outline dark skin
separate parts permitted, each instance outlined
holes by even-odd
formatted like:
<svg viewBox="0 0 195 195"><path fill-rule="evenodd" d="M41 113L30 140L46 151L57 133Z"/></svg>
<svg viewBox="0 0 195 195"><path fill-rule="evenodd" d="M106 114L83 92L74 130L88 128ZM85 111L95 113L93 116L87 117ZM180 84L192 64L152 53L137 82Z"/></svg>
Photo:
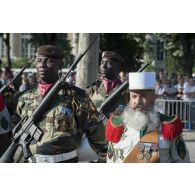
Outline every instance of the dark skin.
<svg viewBox="0 0 195 195"><path fill-rule="evenodd" d="M120 69L119 70L120 65L119 63L108 58L102 58L101 63L99 69L100 74L102 78L109 80L114 80L118 78L118 76Z"/></svg>
<svg viewBox="0 0 195 195"><path fill-rule="evenodd" d="M58 72L62 67L63 63L62 59L57 59L49 57L42 55L38 55L36 61L37 62L36 66L39 79L42 84L54 83L58 80L59 76L58 77Z"/></svg>

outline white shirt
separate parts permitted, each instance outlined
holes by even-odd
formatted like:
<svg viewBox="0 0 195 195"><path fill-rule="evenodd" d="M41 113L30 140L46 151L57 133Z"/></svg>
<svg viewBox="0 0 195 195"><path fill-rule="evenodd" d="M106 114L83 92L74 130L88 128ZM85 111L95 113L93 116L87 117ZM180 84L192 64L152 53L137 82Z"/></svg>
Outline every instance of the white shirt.
<svg viewBox="0 0 195 195"><path fill-rule="evenodd" d="M195 92L195 85L190 86L189 84L185 85L184 87L183 94L184 92L183 99L186 100L195 100L195 97L190 97L186 94L184 93L190 93Z"/></svg>
<svg viewBox="0 0 195 195"><path fill-rule="evenodd" d="M165 93L165 88L162 84L160 87L155 89L155 93L156 95L160 95L160 96L156 98L161 99L163 98L164 100L163 95L164 91ZM161 95L162 95L162 96L161 97Z"/></svg>

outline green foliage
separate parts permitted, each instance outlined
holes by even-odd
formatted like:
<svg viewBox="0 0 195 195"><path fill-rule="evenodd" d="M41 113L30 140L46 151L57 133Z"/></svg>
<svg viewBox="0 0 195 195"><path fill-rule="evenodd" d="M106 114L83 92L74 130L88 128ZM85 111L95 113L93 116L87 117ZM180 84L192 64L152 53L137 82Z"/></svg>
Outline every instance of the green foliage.
<svg viewBox="0 0 195 195"><path fill-rule="evenodd" d="M45 45L50 44L57 46L63 49L65 56L65 64L69 64L73 61L73 57L74 57L71 53L71 48L69 40L67 38L67 34L65 33L31 33L32 38L28 41L37 48L38 47L41 45Z"/></svg>
<svg viewBox="0 0 195 195"><path fill-rule="evenodd" d="M195 34L193 33L169 33L165 34L160 34L158 35L166 40L166 45L165 49L167 53L167 57L166 61L167 65L167 69L168 69L173 72L182 73L187 73L192 74L193 66L194 66L195 54Z"/></svg>
<svg viewBox="0 0 195 195"><path fill-rule="evenodd" d="M167 54L165 61L165 65L166 65L165 69L167 70L169 77L170 78L173 73L179 74L183 74L183 70L181 65L180 65L178 60L173 58L172 56L168 55Z"/></svg>
<svg viewBox="0 0 195 195"><path fill-rule="evenodd" d="M21 58L19 58L15 60L12 62L12 68L22 68L28 64L29 63L29 59ZM32 64L28 67L26 68L35 68L35 63L30 63ZM3 63L4 65L3 64L4 68L6 65L7 64Z"/></svg>

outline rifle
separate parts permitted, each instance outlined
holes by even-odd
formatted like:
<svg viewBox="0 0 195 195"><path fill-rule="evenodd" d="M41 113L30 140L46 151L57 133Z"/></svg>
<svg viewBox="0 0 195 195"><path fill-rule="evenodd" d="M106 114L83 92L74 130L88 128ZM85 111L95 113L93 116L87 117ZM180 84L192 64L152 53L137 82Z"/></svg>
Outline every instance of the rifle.
<svg viewBox="0 0 195 195"><path fill-rule="evenodd" d="M96 37L88 47L85 51L85 52L80 54L78 58L73 63L66 74L64 72L62 75L49 91L43 99L39 106L38 106L30 117L26 116L23 117L23 118L16 126L13 130L15 133L14 137L11 144L4 154L3 155L0 160L1 163L12 162L13 162L13 158L15 153L19 146L21 145L25 161L26 160L32 156L29 147L31 141L38 141L40 140L43 133L41 129L34 124L39 120L52 102L61 88L63 86L61 85L70 86L66 83L66 79L67 79L70 73L70 72L74 70L76 66L84 56L97 39L99 37ZM78 90L78 86L74 88ZM23 126L20 128L21 124Z"/></svg>
<svg viewBox="0 0 195 195"><path fill-rule="evenodd" d="M34 57L32 60L27 63L27 65L22 68L14 77L9 83L1 87L0 92L0 94L3 94L7 89L23 72L35 59Z"/></svg>
<svg viewBox="0 0 195 195"><path fill-rule="evenodd" d="M98 110L101 115L103 113L104 116L108 117L109 112L108 114L107 111L110 106L110 105L114 105L113 103L117 101L115 100L117 100L120 95L121 97L122 92L123 92L127 89L129 85L129 81L128 80L126 81L122 84L114 91L111 94L102 104ZM150 64L146 64L142 66L137 72L141 72Z"/></svg>

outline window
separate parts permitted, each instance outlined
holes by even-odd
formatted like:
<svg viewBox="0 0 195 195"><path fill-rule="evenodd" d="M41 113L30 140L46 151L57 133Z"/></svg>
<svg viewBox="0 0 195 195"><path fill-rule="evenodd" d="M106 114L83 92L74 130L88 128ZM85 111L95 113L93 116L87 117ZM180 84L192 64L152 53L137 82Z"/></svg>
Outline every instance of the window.
<svg viewBox="0 0 195 195"><path fill-rule="evenodd" d="M34 57L36 52L35 47L31 45L32 44L27 41L30 39L30 34L24 33L22 35L22 57L31 59L32 58Z"/></svg>

